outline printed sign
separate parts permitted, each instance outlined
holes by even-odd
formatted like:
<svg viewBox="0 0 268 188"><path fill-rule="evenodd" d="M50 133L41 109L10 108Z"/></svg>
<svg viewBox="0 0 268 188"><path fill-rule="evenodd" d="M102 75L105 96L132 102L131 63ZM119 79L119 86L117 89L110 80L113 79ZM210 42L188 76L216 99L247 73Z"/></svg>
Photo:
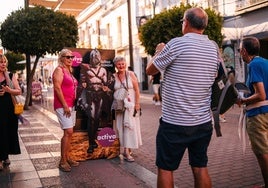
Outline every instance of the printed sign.
<svg viewBox="0 0 268 188"><path fill-rule="evenodd" d="M114 142L116 138L116 135L114 130L108 127L104 128L98 133L97 139L100 144L104 147L106 147L111 146Z"/></svg>

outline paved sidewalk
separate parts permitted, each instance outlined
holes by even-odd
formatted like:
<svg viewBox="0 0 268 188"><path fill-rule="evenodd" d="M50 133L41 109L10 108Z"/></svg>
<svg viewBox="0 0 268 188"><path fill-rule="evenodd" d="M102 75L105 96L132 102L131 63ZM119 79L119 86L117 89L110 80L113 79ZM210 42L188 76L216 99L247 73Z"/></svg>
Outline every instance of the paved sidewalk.
<svg viewBox="0 0 268 188"><path fill-rule="evenodd" d="M152 104L152 95L142 94L141 99L142 111L141 124L143 144L138 150L134 150L135 163L130 163L126 162L122 163L118 158L107 160L108 159L89 160L81 163L79 167L74 167L70 173L66 173L59 171L57 167L60 157L60 140L62 133L55 116L51 111L51 99L40 104L35 104L31 109L24 112L24 117L29 120L30 125L19 125L19 131L22 154L10 156L11 162L11 166L0 173L0 188L14 188L59 187L69 187L74 188L78 187L107 188L137 188L156 187L156 179L157 169L155 165L155 138L158 127L158 120L161 113L161 106L156 106ZM237 127L240 108L234 107L226 113L227 122L222 124L223 137L215 137L215 131L208 152L209 158L208 166L214 188L252 188L256 185L261 185L263 182L256 158L253 154L248 143L244 154L237 133ZM194 182L191 170L188 164L188 157L186 153L183 159L180 168L174 172L174 177L175 185L180 188L189 188L194 187Z"/></svg>
<svg viewBox="0 0 268 188"><path fill-rule="evenodd" d="M52 187L85 187L100 188L105 187L109 188L118 187L127 187L131 188L142 187L155 187L156 176L139 165L123 163L117 158L107 160L109 159L90 160L80 163L80 166L72 168L72 171L68 173L62 172L57 168L60 158L60 140L62 136L62 131L59 126L55 115L49 111L36 105L29 110L25 111L23 115L31 124L25 125L19 125L20 144L22 153L19 155L10 155L11 165L0 173L0 188L23 188ZM142 177L137 177L131 174L131 170L137 171L144 176ZM126 171L131 168L130 172ZM143 181L144 177L147 180Z"/></svg>

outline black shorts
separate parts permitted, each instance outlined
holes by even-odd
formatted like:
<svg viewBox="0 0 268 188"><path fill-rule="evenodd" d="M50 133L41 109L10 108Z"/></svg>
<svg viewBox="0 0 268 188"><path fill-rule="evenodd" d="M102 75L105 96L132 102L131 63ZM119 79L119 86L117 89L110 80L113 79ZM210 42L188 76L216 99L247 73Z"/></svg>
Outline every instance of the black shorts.
<svg viewBox="0 0 268 188"><path fill-rule="evenodd" d="M196 126L181 126L170 124L165 122L160 119L160 123L156 139L156 165L160 168L166 170L173 171L178 168L187 147L188 150L189 158L189 164L193 167L206 167L208 160L207 153L207 149L211 139L213 129L211 124L213 123L209 122Z"/></svg>

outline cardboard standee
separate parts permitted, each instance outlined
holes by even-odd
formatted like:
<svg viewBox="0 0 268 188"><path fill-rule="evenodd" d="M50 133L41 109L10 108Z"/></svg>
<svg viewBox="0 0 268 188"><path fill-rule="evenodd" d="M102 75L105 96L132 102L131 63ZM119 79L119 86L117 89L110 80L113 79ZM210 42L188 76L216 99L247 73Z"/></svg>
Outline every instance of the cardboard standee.
<svg viewBox="0 0 268 188"><path fill-rule="evenodd" d="M113 119L111 111L111 107L113 99L113 86L114 82L113 73L115 72L115 68L113 64L113 60L115 56L115 50L102 50L79 48L69 48L75 57L73 60L73 74L78 81L77 96L76 95L77 101L76 103L77 107L76 124L74 128L72 143L71 155L77 160L82 160L104 158L112 158L119 155L119 141L115 133L117 131L113 129ZM100 52L101 60L99 64L98 57Z"/></svg>

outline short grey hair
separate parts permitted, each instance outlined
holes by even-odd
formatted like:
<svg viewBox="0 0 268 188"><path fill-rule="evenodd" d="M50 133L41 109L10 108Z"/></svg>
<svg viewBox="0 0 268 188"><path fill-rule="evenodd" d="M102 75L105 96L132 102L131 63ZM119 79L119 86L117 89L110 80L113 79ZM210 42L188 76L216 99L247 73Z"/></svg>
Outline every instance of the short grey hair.
<svg viewBox="0 0 268 188"><path fill-rule="evenodd" d="M116 65L117 62L121 61L125 61L126 63L126 59L125 58L121 56L118 56L114 58L113 63Z"/></svg>

